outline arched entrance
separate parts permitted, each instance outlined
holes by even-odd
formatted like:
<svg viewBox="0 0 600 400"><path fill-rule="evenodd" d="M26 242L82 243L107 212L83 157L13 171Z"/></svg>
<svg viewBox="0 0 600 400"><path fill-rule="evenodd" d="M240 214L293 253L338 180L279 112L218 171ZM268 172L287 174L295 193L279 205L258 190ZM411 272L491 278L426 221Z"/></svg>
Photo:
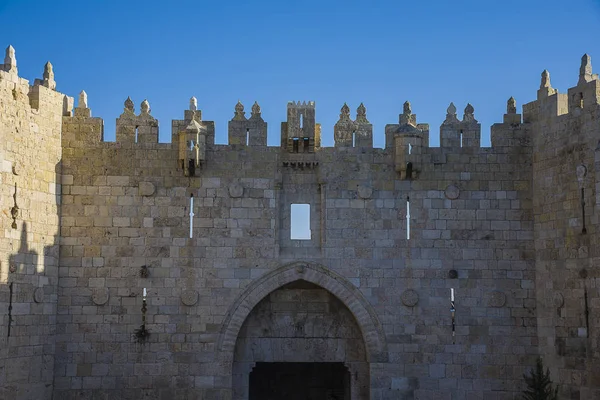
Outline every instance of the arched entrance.
<svg viewBox="0 0 600 400"><path fill-rule="evenodd" d="M387 351L383 330L368 302L354 286L342 277L319 265L304 263L294 263L278 269L253 282L232 307L225 320L219 341L221 374L231 377L233 400L267 399L271 396L285 396L291 400L289 385L295 385L297 389L291 392L304 398L350 400L369 399L370 383L370 362L387 362ZM278 382L288 382L285 389Z"/></svg>

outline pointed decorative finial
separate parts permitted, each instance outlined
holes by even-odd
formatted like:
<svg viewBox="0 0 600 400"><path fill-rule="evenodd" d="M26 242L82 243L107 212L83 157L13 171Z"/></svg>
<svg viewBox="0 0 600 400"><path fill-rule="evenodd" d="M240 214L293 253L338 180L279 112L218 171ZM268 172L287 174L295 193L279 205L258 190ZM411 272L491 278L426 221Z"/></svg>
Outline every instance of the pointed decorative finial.
<svg viewBox="0 0 600 400"><path fill-rule="evenodd" d="M409 101L405 101L403 105L403 113L399 115L399 124L402 125L410 125L414 127L416 127L416 115L412 115L412 109L411 104Z"/></svg>
<svg viewBox="0 0 600 400"><path fill-rule="evenodd" d="M464 110L463 121L475 121L474 114L474 110L473 106L469 103L468 103Z"/></svg>
<svg viewBox="0 0 600 400"><path fill-rule="evenodd" d="M140 106L142 115L143 114L149 114L151 110L150 109L150 105L146 98L144 99Z"/></svg>
<svg viewBox="0 0 600 400"><path fill-rule="evenodd" d="M88 108L87 93L83 90L82 90L79 95L78 105L77 108L85 109Z"/></svg>
<svg viewBox="0 0 600 400"><path fill-rule="evenodd" d="M457 110L453 102L451 102L447 109L447 113L446 118L444 122L444 124L450 123L454 123L459 122L457 116Z"/></svg>
<svg viewBox="0 0 600 400"><path fill-rule="evenodd" d="M53 67L50 61L49 61L45 64L44 68L43 79L46 80L54 80L54 76Z"/></svg>
<svg viewBox="0 0 600 400"><path fill-rule="evenodd" d="M197 99L195 97L191 97L189 105L189 110L192 111L197 111Z"/></svg>
<svg viewBox="0 0 600 400"><path fill-rule="evenodd" d="M350 121L350 110L347 104L345 102L340 111L340 121Z"/></svg>
<svg viewBox="0 0 600 400"><path fill-rule="evenodd" d="M452 101L447 109L447 115L456 115L457 110Z"/></svg>
<svg viewBox="0 0 600 400"><path fill-rule="evenodd" d="M591 57L587 54L582 55L579 78L579 80L578 84L589 82L593 80L592 71Z"/></svg>
<svg viewBox="0 0 600 400"><path fill-rule="evenodd" d="M12 72L16 73L17 71L17 63L15 54L15 50L12 45L9 45L6 50L6 53L4 61L4 70L8 72Z"/></svg>
<svg viewBox="0 0 600 400"><path fill-rule="evenodd" d="M369 122L366 117L366 108L362 102L361 102L357 109L356 119L355 122L360 123L369 123Z"/></svg>
<svg viewBox="0 0 600 400"><path fill-rule="evenodd" d="M257 102L258 101L255 101L252 107L251 112L252 116L260 116L261 112L261 108Z"/></svg>
<svg viewBox="0 0 600 400"><path fill-rule="evenodd" d="M512 96L508 99L507 104L507 114L516 114L516 100Z"/></svg>
<svg viewBox="0 0 600 400"><path fill-rule="evenodd" d="M550 74L548 70L544 70L541 75L541 80L540 89L547 88L551 88L550 75Z"/></svg>
<svg viewBox="0 0 600 400"><path fill-rule="evenodd" d="M43 86L50 88L50 89L55 90L56 88L56 83L54 77L53 67L51 63L49 61L45 64L44 68L43 77L43 83L42 81Z"/></svg>
<svg viewBox="0 0 600 400"><path fill-rule="evenodd" d="M246 119L244 109L244 107L240 100L239 99L237 103L235 106L235 112L233 120L236 121L245 121Z"/></svg>
<svg viewBox="0 0 600 400"><path fill-rule="evenodd" d="M129 97L125 100L124 105L125 111L135 112L134 111L134 104L130 97L128 96Z"/></svg>

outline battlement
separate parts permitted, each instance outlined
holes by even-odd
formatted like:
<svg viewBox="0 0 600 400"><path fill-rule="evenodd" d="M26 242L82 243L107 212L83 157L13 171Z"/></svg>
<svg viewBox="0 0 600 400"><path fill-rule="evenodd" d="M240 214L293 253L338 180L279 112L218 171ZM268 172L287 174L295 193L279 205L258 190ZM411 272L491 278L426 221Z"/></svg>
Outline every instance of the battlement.
<svg viewBox="0 0 600 400"><path fill-rule="evenodd" d="M123 113L116 119L116 143L104 142L104 119L92 116L86 91L80 93L76 109L72 98L57 93L53 65L49 62L45 64L42 79L36 79L33 86L18 76L17 62L14 47L8 46L4 62L0 68L0 80L12 86L13 95L26 95L32 108L36 109L47 103L55 103L60 98L62 105L63 125L62 142L64 148L115 146L119 149L159 150L163 152L177 152L177 165L189 175L189 163L192 158L196 168L202 168L218 146L215 145L215 122L203 120L196 98L191 97L188 109L183 111L183 119L172 121L171 143L159 143L159 122L152 114L149 101L145 99L140 103L138 114L131 98L125 99ZM411 103L407 101L398 117L398 123L385 125L385 152L392 153L396 170L405 179L417 176L421 164L432 156L437 162L444 163L448 153L472 153L481 151L481 125L475 117L475 108L469 103L465 107L460 120L457 114L457 108L452 102L446 110L446 116L439 129L439 150L430 147L430 124L417 122L417 115L413 113ZM587 54L582 57L577 85L563 95L551 86L549 71L543 70L536 100L523 105L523 115L517 113L516 101L512 96L507 102L507 110L500 122L491 127L491 147L497 151L505 152L526 142L531 143L529 124L540 120L566 116L577 118L583 111L597 108L600 94L598 75L592 72L591 57ZM314 101L289 101L287 105L287 118L281 125L281 150L289 154L311 154L321 150L321 126L316 119L316 105ZM235 105L232 119L228 123L228 146L233 150L267 147L267 123L263 119L259 102L252 104L250 117L246 116L244 105L239 100ZM373 127L368 119L366 106L361 102L353 119L347 103L341 108L339 119L333 127L334 147L379 152L379 149L373 149ZM167 160L173 157L164 155Z"/></svg>

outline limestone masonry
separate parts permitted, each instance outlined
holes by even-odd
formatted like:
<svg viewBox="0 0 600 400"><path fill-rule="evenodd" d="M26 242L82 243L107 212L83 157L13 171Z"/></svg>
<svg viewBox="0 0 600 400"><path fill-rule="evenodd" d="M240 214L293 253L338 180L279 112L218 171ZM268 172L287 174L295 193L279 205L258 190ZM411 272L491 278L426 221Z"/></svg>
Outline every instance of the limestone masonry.
<svg viewBox="0 0 600 400"><path fill-rule="evenodd" d="M430 125L418 122L410 103L405 103L398 122L385 126L385 149L373 148L373 132L363 103L354 116L345 103L334 128L335 148L322 148L315 102L288 102L286 121L281 124L281 146L267 147L267 125L256 102L248 113L240 102L228 127L229 145L215 145L214 122L205 120L194 97L180 119L172 122L172 143L158 143L158 123L145 99L137 108L129 97L116 123L116 142L103 142L104 120L93 117L84 91L77 100L58 92L51 63L33 85L18 75L14 48L8 47L0 77L0 399L148 399L271 400L519 399L524 386L523 376L541 355L564 399L600 400L600 81L584 54L577 84L563 95L551 86L549 72L543 71L536 101L525 104L520 115L512 97L502 121L491 126L491 148L480 148L481 128L469 103L460 117L452 103L440 130L440 147L429 147ZM310 238L294 239L291 233L293 204L308 206L311 212L298 222L310 225Z"/></svg>

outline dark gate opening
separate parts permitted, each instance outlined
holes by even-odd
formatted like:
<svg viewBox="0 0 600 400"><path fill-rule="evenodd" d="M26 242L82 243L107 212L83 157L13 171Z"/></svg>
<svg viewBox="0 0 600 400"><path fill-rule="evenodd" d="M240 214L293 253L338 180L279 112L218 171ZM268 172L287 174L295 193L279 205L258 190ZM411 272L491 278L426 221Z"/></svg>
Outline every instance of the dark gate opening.
<svg viewBox="0 0 600 400"><path fill-rule="evenodd" d="M258 362L250 374L249 385L249 400L351 400L350 391L350 373L343 363L264 363Z"/></svg>

